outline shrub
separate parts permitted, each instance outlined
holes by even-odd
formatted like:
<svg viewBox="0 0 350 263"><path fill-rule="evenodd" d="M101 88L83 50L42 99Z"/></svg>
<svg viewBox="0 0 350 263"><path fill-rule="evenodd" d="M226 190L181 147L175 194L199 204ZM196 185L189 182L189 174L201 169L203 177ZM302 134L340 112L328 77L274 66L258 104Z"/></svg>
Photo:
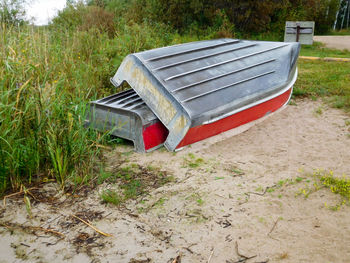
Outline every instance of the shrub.
<svg viewBox="0 0 350 263"><path fill-rule="evenodd" d="M79 2L75 4L70 4L64 9L58 13L57 17L54 18L51 25L57 29L61 28L65 30L70 29L74 30L87 31L91 29L96 29L100 32L105 32L111 37L113 37L115 33L115 29L114 14L98 6L88 6L82 3L83 2Z"/></svg>

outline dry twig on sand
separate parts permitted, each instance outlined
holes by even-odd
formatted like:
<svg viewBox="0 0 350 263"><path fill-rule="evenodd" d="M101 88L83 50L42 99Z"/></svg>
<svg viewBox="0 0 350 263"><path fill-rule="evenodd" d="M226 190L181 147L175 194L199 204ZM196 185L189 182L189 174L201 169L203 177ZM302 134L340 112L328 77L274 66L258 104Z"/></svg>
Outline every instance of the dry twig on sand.
<svg viewBox="0 0 350 263"><path fill-rule="evenodd" d="M239 258L237 261L227 260L226 259L226 263L245 263L247 260L257 257L257 255L251 256L249 257L244 255L239 252L238 246L238 242L236 240L235 245L236 254L240 257Z"/></svg>
<svg viewBox="0 0 350 263"><path fill-rule="evenodd" d="M47 233L51 233L58 236L65 237L65 235L64 234L57 231L51 229L47 229L40 227L31 227L31 229L35 230L39 230L44 232Z"/></svg>
<svg viewBox="0 0 350 263"><path fill-rule="evenodd" d="M270 236L270 235L274 230L276 228L277 224L280 219L279 217L275 222L268 234L267 234L270 238L274 239L276 239Z"/></svg>
<svg viewBox="0 0 350 263"><path fill-rule="evenodd" d="M19 195L34 189L37 189L37 187L33 187L31 188L30 188L26 190L22 190L18 192L14 193L4 196L3 201L4 208L6 205L6 199L14 196ZM31 193L28 194L32 195Z"/></svg>
<svg viewBox="0 0 350 263"><path fill-rule="evenodd" d="M268 190L273 188L277 186L275 185L271 186L266 187L263 193L255 192L247 192L246 194L248 195L253 194L261 196L264 196Z"/></svg>
<svg viewBox="0 0 350 263"><path fill-rule="evenodd" d="M104 236L108 237L112 237L113 235L106 233L98 229L89 223L82 219L77 216L73 215L70 215L73 217L77 219L85 224L94 230L98 233Z"/></svg>
<svg viewBox="0 0 350 263"><path fill-rule="evenodd" d="M47 233L53 234L62 238L66 236L62 233L55 230L43 228L43 227L30 226L26 226L17 224L12 224L0 223L0 226L2 226L10 230L11 230L16 228L24 230L27 229L34 231L41 231Z"/></svg>
<svg viewBox="0 0 350 263"><path fill-rule="evenodd" d="M212 257L214 252L214 248L212 248L212 250L207 262L208 263L210 263Z"/></svg>
<svg viewBox="0 0 350 263"><path fill-rule="evenodd" d="M174 259L172 262L173 263L181 263L181 254L179 255L175 258Z"/></svg>

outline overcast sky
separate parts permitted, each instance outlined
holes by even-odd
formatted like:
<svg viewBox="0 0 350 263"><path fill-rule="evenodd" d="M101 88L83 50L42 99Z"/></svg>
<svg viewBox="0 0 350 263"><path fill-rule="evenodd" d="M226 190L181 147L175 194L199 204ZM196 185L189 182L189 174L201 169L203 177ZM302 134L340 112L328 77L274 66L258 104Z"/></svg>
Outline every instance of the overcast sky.
<svg viewBox="0 0 350 263"><path fill-rule="evenodd" d="M29 18L34 18L34 23L37 25L45 25L57 14L58 10L62 10L65 6L66 2L66 0L31 0L26 9L28 19Z"/></svg>

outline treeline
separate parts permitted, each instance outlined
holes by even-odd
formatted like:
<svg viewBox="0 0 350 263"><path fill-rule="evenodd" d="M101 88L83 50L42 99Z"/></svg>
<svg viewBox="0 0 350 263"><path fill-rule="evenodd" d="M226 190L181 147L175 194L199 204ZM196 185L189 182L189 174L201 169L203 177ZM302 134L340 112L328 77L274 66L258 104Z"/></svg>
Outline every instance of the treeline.
<svg viewBox="0 0 350 263"><path fill-rule="evenodd" d="M284 29L285 21L290 20L316 21L316 34L325 34L334 28L340 29L349 26L350 0L220 0L90 0L67 0L67 7L54 19L53 24L67 28L89 29L93 26L110 34L114 34L118 24L126 23L149 24L156 23L182 34L191 32L200 35L215 31L218 36L232 36L243 37L269 32L282 35ZM25 0L2 0L0 4L0 21L6 23L13 22L18 24L23 21Z"/></svg>
<svg viewBox="0 0 350 263"><path fill-rule="evenodd" d="M333 0L231 0L139 0L91 0L88 5L94 5L104 9L114 15L118 18L122 18L140 23L146 21L151 21L160 22L170 26L180 32L185 32L189 30L202 30L211 27L218 30L229 31L234 30L243 34L252 33L261 33L269 31L280 32L284 30L284 25L286 20L306 20L315 21L316 25L316 33L325 33L333 27L340 5L344 1Z"/></svg>

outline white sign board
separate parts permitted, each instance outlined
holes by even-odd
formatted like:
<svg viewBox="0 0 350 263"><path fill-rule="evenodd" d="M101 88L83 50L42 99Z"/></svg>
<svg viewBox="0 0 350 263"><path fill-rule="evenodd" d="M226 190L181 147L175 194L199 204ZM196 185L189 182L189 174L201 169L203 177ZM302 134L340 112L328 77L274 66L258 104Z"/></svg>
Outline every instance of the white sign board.
<svg viewBox="0 0 350 263"><path fill-rule="evenodd" d="M312 45L313 43L313 39L315 22L313 21L287 21L286 24L285 29L284 42L298 42L302 44L308 45Z"/></svg>

